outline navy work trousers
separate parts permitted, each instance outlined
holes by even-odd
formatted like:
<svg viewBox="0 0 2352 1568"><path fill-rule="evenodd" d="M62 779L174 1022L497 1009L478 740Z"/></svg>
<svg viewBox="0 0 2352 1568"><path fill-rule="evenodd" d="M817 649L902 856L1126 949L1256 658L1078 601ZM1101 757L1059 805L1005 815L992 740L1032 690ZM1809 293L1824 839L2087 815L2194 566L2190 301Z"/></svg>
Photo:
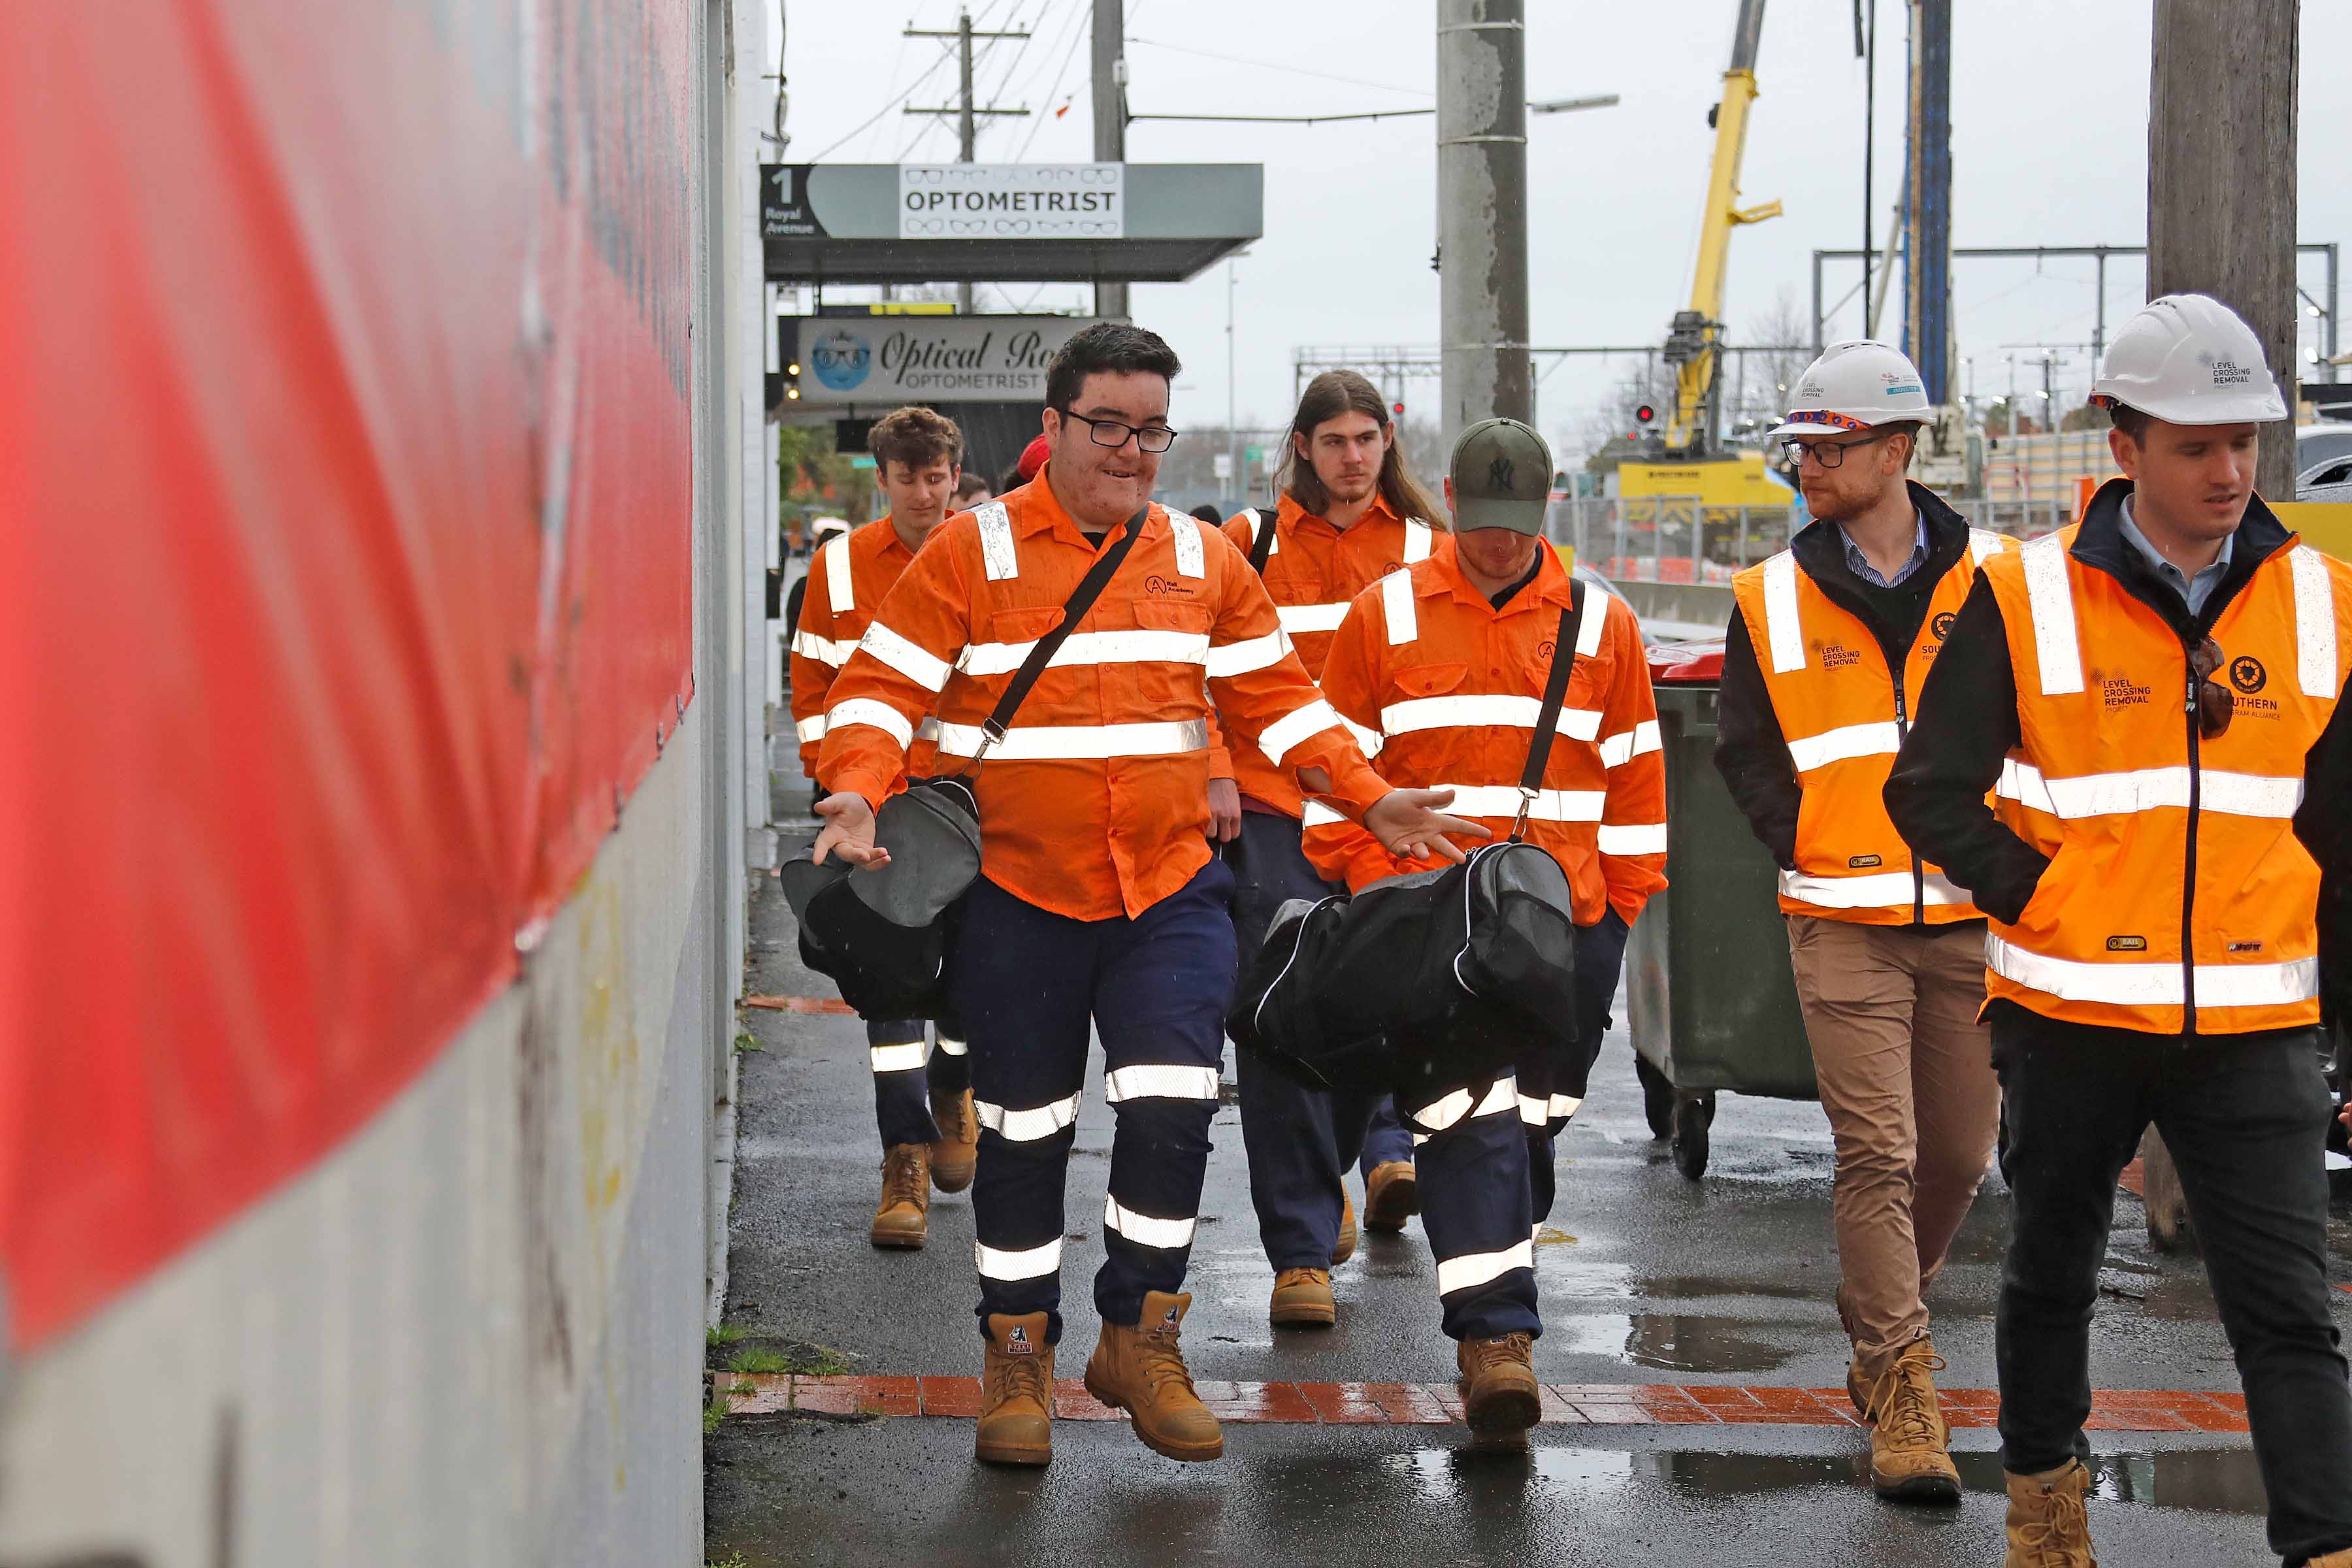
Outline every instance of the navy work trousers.
<svg viewBox="0 0 2352 1568"><path fill-rule="evenodd" d="M1211 860L1184 888L1136 916L1084 921L1047 912L982 879L972 888L951 963L951 992L967 1031L980 1134L973 1205L982 1315L1047 1312L1049 1344L1061 1337L1059 1263L1065 1232L1065 1185L1093 1026L1105 1046L1105 1093L1116 1120L1104 1219L1106 1259L1095 1280L1095 1303L1106 1323L1137 1324L1147 1291L1181 1289L1193 1239L1221 1077L1223 1014L1234 985L1237 956L1229 907L1233 879L1222 861Z"/></svg>
<svg viewBox="0 0 2352 1568"><path fill-rule="evenodd" d="M1541 1331L1533 1269L1533 1228L1549 1216L1555 1198L1553 1141L1580 1103L1610 1017L1629 927L1611 910L1594 925L1578 929L1576 942L1576 1016L1567 1030L1550 1039L1528 1042L1510 1076L1463 1084L1405 1114L1415 1144L1423 1224L1434 1258L1445 1332L1457 1340Z"/></svg>
<svg viewBox="0 0 2352 1568"><path fill-rule="evenodd" d="M2056 1022L2000 1004L1991 1013L1993 1062L2000 1079L2010 1138L2000 1163L2011 1194L2012 1231L1996 1308L1995 1336L2004 1468L2032 1474L2091 1455L2083 1425L2091 1413L2087 1338L2112 1220L2116 1180L2152 1121L2175 1161L2244 1394L2252 1441L2269 1506L2269 1544L2289 1564L2352 1545L2352 1395L2330 1304L2324 1143L2333 1103L2321 1069L2316 1032L2305 1028L2193 1039Z"/></svg>
<svg viewBox="0 0 2352 1568"><path fill-rule="evenodd" d="M878 1131L884 1150L902 1144L934 1143L940 1137L929 1108L932 1097L946 1100L961 1094L971 1083L966 1044L941 1028L933 1046L926 1046L927 1027L922 1020L866 1020L869 1061L874 1079Z"/></svg>
<svg viewBox="0 0 2352 1568"><path fill-rule="evenodd" d="M1338 1237L1343 1203L1342 1172L1357 1163L1367 1176L1377 1164L1412 1160L1412 1147L1389 1096L1335 1093L1305 1086L1266 1067L1250 1052L1236 1052L1236 1072L1252 1198L1266 1258L1275 1269L1328 1267ZM1244 810L1240 837L1223 846L1223 856L1235 879L1234 921L1244 963L1257 952L1280 905L1294 899L1317 900L1343 889L1320 879L1302 850L1300 823L1287 816Z"/></svg>

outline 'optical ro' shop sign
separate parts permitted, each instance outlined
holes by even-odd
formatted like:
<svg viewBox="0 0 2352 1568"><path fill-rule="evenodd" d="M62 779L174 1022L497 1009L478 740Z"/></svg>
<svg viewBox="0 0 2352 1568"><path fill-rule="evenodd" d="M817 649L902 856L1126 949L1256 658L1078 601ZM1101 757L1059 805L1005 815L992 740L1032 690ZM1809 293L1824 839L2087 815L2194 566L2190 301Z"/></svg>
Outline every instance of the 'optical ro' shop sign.
<svg viewBox="0 0 2352 1568"><path fill-rule="evenodd" d="M900 239L1112 239L1124 236L1124 164L1108 163L1068 164L901 164L898 169L898 232Z"/></svg>
<svg viewBox="0 0 2352 1568"><path fill-rule="evenodd" d="M958 401L1038 401L1044 398L1045 368L1054 353L1090 320L1066 317L971 316L803 320L799 350L808 372L800 381L803 402L817 404L887 404Z"/></svg>

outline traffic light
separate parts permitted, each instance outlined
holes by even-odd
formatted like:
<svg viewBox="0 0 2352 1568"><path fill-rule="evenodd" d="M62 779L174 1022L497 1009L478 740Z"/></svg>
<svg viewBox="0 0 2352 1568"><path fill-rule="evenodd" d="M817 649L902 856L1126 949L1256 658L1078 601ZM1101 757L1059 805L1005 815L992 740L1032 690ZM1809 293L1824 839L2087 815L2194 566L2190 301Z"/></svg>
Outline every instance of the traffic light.
<svg viewBox="0 0 2352 1568"><path fill-rule="evenodd" d="M1402 416L1405 412L1405 405L1402 402L1398 402L1392 405L1392 411L1395 416Z"/></svg>
<svg viewBox="0 0 2352 1568"><path fill-rule="evenodd" d="M1655 420L1655 410L1652 405L1646 404L1637 406L1636 413L1637 422L1645 426Z"/></svg>

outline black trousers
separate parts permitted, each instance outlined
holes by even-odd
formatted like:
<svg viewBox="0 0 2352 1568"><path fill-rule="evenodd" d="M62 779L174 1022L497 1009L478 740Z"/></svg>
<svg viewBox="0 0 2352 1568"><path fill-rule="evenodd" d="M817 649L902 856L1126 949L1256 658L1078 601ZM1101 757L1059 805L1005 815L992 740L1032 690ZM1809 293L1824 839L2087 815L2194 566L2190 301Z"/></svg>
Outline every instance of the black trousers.
<svg viewBox="0 0 2352 1568"><path fill-rule="evenodd" d="M1990 1023L2011 1142L2001 1165L2011 1194L2012 1232L1995 1319L2004 1463L2011 1473L2038 1473L2090 1453L2082 1426L2089 1415L2088 1331L2111 1223L2116 1180L2152 1121L2176 1162L2243 1389L2255 1455L2270 1505L2269 1542L2288 1564L2352 1545L2352 1394L2331 1313L2326 1250L2327 1186L2322 1153L2332 1105L2321 1068L2317 1031L2296 1029L2192 1040L2059 1023L1997 1004Z"/></svg>

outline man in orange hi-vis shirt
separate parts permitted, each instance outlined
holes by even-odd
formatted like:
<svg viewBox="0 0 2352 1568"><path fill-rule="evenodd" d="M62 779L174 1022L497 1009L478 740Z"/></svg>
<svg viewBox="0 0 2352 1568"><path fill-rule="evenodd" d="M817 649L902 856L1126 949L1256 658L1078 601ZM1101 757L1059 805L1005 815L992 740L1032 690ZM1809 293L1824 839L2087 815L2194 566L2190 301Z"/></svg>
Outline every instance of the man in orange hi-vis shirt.
<svg viewBox="0 0 2352 1568"><path fill-rule="evenodd" d="M1224 524L1226 535L1260 570L1285 633L1309 675L1320 679L1333 637L1357 594L1389 574L1452 546L1431 523L1443 510L1411 475L1379 391L1354 371L1330 371L1310 380L1297 408L1278 504L1239 513ZM1251 1052L1236 1058L1244 1139L1262 1244L1276 1275L1268 1317L1276 1327L1329 1326L1338 1315L1328 1270L1351 1254L1357 1240L1341 1176L1350 1163L1363 1172L1367 1228L1396 1232L1420 1206L1411 1142L1385 1095L1372 1103L1369 1116L1335 1117L1335 1098L1269 1069ZM1213 746L1211 806L1236 885L1234 921L1244 963L1255 953L1282 903L1332 891L1302 852L1300 816L1306 802L1291 775L1238 737L1229 749Z"/></svg>
<svg viewBox="0 0 2352 1568"><path fill-rule="evenodd" d="M1496 418L1465 429L1454 452L1446 494L1454 510L1454 548L1391 574L1354 600L1333 641L1322 682L1331 706L1374 738L1371 749L1389 776L1449 791L1456 811L1504 837L1525 805L1525 838L1550 853L1567 873L1574 904L1576 1014L1552 1039L1525 1042L1514 1075L1456 1086L1424 1105L1399 1104L1417 1143L1423 1226L1434 1255L1444 1331L1456 1341L1467 1423L1488 1440L1522 1435L1540 1412L1530 1343L1540 1331L1530 1236L1552 1206L1554 1139L1578 1107L1607 1026L1630 925L1665 880L1665 795L1661 741L1642 634L1625 604L1572 575L1541 535L1551 476L1549 449L1530 427ZM1433 864L1404 859L1318 802L1307 803L1305 848L1318 868L1354 889ZM1574 659L1540 790L1528 801L1518 788L1553 660ZM1572 591L1581 606L1573 647L1555 647Z"/></svg>
<svg viewBox="0 0 2352 1568"><path fill-rule="evenodd" d="M812 560L800 618L792 641L791 698L804 773L815 781L832 685L890 588L946 516L958 485L964 440L956 424L929 409L908 405L875 421L866 441L891 510L885 518L828 539ZM935 1051L927 1046L923 1020L866 1019L883 1155L881 1195L868 1233L875 1247L913 1248L925 1245L929 1186L961 1192L974 1177L977 1133L964 1045L952 1026L939 1031Z"/></svg>
<svg viewBox="0 0 2352 1568"><path fill-rule="evenodd" d="M1095 1300L1104 1325L1085 1381L1097 1400L1130 1411L1138 1436L1163 1456L1202 1461L1222 1455L1222 1431L1195 1394L1178 1341L1190 1297L1180 1293L1197 1221L1237 953L1229 908L1234 879L1206 839L1210 713L1394 848L1460 858L1445 833L1475 843L1485 830L1437 812L1444 792L1389 788L1291 653L1265 590L1231 542L1196 519L1147 504L1161 455L1176 437L1166 418L1177 357L1156 333L1108 321L1076 334L1049 364L1045 426L1050 458L1034 481L945 525L893 589L834 689L819 769L830 787L814 857L875 865L874 814L902 784L918 724L936 712L940 772L987 752L976 775L984 872L967 897L949 973L951 999L968 1031L981 1135L973 1205L985 1363L975 1451L982 1460L1040 1465L1048 1459L1066 1178L1092 1025L1105 1044L1105 1089L1117 1119ZM1141 512L1134 543L996 745L984 749L982 724L1034 642L1059 626L1073 589Z"/></svg>

